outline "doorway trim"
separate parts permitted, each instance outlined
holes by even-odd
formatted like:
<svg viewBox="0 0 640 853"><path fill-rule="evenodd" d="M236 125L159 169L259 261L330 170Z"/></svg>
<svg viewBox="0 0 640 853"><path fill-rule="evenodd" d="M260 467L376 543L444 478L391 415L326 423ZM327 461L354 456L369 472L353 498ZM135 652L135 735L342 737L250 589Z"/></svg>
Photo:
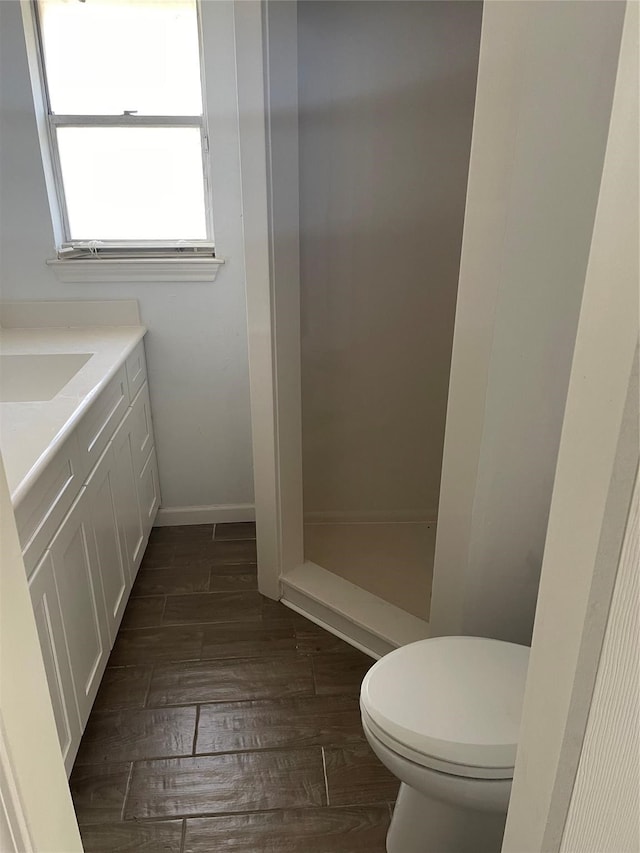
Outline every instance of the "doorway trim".
<svg viewBox="0 0 640 853"><path fill-rule="evenodd" d="M281 601L369 654L376 657L402 644L428 636L428 623L324 569L305 561L303 545L303 511L300 325L299 190L298 178L297 3L241 1L235 3L235 29L247 303L259 589L263 594Z"/></svg>
<svg viewBox="0 0 640 853"><path fill-rule="evenodd" d="M272 275L270 252L269 214L270 180L267 170L267 140L263 37L263 8L260 0L234 0L234 20L243 239L247 306L248 342L256 527L258 555L258 585L261 593L273 599L280 598L280 576L282 568L281 495L279 470L281 454L276 412L278 387L274 358L275 341Z"/></svg>
<svg viewBox="0 0 640 853"><path fill-rule="evenodd" d="M297 28L297 3L274 3L267 0L238 0L234 2L242 200L248 324L249 362L259 589L266 597L281 598L281 575L303 563L300 353L300 296L298 232Z"/></svg>

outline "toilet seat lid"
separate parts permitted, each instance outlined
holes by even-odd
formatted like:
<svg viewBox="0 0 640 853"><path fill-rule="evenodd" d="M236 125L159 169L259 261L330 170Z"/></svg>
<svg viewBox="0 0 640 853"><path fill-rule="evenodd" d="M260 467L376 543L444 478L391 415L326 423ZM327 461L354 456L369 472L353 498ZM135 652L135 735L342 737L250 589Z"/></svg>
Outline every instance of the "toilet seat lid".
<svg viewBox="0 0 640 853"><path fill-rule="evenodd" d="M400 648L380 659L365 676L361 691L362 708L379 729L391 740L427 759L432 759L461 767L493 769L513 769L515 761L529 654L529 647L490 639L471 637L441 637L416 642Z"/></svg>

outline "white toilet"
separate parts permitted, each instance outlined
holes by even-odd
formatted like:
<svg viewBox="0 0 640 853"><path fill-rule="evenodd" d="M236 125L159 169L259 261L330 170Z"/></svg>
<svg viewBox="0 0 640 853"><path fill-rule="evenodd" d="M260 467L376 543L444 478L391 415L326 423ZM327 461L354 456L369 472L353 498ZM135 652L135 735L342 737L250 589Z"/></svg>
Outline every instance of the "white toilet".
<svg viewBox="0 0 640 853"><path fill-rule="evenodd" d="M364 732L371 747L386 767L402 782L387 838L387 853L500 853L512 781L530 648L490 639L471 637L442 637L416 642L400 648L380 659L368 672L362 684L360 702Z"/></svg>

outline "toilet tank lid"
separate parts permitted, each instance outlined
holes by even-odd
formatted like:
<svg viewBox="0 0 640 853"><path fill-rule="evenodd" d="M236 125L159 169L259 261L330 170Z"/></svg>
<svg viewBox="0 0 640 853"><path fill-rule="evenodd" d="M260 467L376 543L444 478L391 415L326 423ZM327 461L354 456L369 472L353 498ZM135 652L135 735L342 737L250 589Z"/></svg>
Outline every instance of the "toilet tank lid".
<svg viewBox="0 0 640 853"><path fill-rule="evenodd" d="M393 740L425 757L472 768L514 768L529 655L529 647L491 639L472 637L441 637L416 642L395 650L378 661L365 676L361 691L361 706L378 727Z"/></svg>

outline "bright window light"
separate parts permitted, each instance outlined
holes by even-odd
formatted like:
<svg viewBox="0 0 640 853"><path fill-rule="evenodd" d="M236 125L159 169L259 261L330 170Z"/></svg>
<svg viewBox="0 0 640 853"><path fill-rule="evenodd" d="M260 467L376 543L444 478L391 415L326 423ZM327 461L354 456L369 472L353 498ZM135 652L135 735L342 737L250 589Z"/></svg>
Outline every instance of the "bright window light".
<svg viewBox="0 0 640 853"><path fill-rule="evenodd" d="M85 115L120 115L126 110L137 110L139 115L200 115L202 111L197 8L194 0L44 0L40 0L42 35L51 108L54 113Z"/></svg>
<svg viewBox="0 0 640 853"><path fill-rule="evenodd" d="M156 240L206 240L204 197L203 193L200 132L198 128L60 127L58 131L58 144L63 175L71 239L86 241L99 234L102 240L131 241Z"/></svg>
<svg viewBox="0 0 640 853"><path fill-rule="evenodd" d="M150 244L184 249L185 243L212 243L208 171L208 138L203 103L197 0L37 0L38 26L48 110L52 155L58 182L58 195L67 246L87 243Z"/></svg>

